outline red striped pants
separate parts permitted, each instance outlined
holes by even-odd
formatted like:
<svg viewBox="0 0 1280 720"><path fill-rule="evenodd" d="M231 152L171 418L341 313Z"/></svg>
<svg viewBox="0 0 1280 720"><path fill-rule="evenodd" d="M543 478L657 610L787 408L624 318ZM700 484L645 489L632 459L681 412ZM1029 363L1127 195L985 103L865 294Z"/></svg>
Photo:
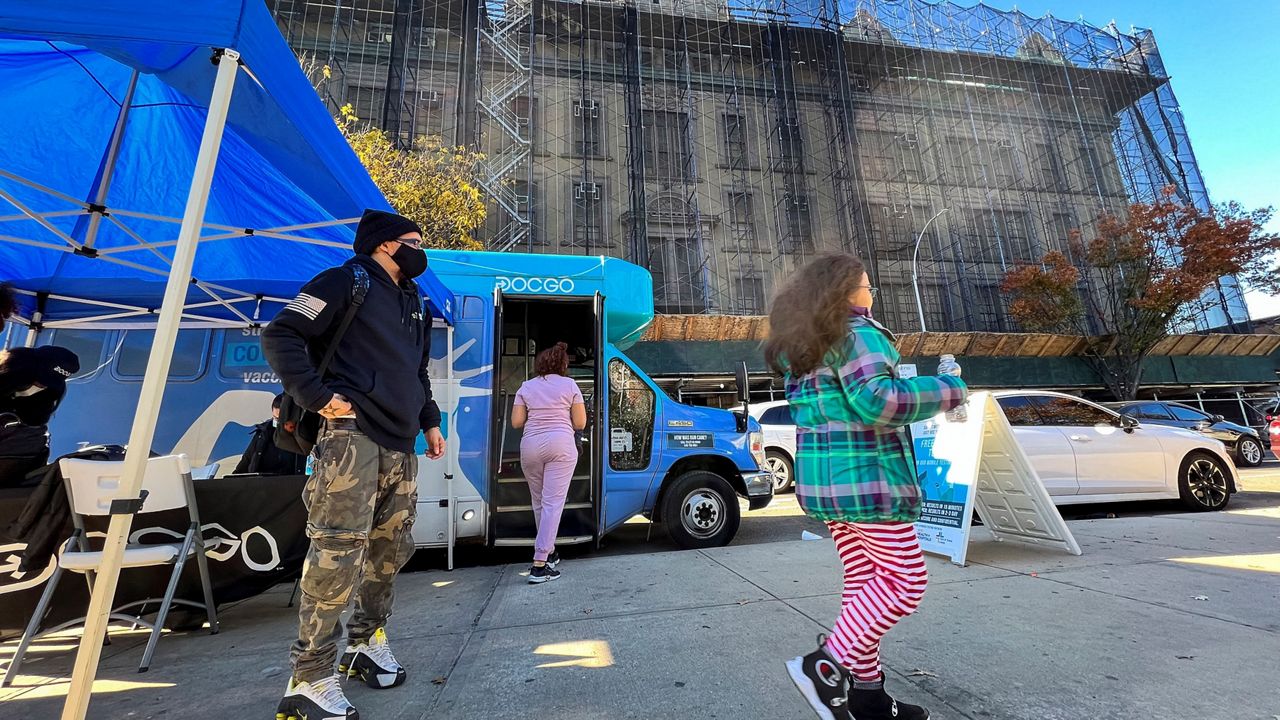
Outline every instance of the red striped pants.
<svg viewBox="0 0 1280 720"><path fill-rule="evenodd" d="M826 650L859 680L877 681L881 674L879 655L880 638L902 618L914 612L922 600L927 582L927 570L913 523L876 524L827 522L845 570L841 612L826 643Z"/></svg>

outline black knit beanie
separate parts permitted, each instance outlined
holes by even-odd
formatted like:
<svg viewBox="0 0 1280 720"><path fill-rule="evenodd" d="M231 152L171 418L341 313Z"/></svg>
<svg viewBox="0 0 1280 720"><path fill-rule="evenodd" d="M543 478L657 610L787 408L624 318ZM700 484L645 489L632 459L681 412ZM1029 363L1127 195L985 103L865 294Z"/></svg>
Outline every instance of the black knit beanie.
<svg viewBox="0 0 1280 720"><path fill-rule="evenodd" d="M393 213L366 208L357 227L353 244L354 251L358 254L371 255L378 246L385 242L396 239L410 232L421 233L421 229L413 220Z"/></svg>

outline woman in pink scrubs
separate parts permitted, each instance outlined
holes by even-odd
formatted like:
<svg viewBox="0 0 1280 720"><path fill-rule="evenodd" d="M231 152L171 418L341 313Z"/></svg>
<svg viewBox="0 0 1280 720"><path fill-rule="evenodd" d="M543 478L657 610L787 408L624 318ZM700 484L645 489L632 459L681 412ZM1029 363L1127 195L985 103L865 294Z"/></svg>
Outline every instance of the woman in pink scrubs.
<svg viewBox="0 0 1280 720"><path fill-rule="evenodd" d="M529 486L537 532L533 564L528 577L529 584L538 584L559 578L559 555L555 550L555 541L569 488L578 459L575 431L585 429L587 417L583 397L576 383L567 376L569 361L566 343L558 343L536 355L535 377L523 383L515 395L511 426L524 430L520 448L521 466Z"/></svg>

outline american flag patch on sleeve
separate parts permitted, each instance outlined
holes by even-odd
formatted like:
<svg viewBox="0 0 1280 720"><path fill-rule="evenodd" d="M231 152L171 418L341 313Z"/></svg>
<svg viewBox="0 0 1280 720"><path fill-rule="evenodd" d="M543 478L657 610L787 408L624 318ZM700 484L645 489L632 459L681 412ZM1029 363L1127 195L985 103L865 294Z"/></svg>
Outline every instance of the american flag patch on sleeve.
<svg viewBox="0 0 1280 720"><path fill-rule="evenodd" d="M315 320L328 304L326 302L309 294L303 293L298 295L295 299L285 306L284 311L292 311L302 315L311 320Z"/></svg>

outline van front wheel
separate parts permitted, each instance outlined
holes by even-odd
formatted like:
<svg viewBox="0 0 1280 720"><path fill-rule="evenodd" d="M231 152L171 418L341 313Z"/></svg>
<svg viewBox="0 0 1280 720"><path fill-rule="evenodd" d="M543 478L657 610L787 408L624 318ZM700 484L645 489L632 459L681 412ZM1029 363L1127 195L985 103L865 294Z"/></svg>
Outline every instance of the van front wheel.
<svg viewBox="0 0 1280 720"><path fill-rule="evenodd" d="M687 472L674 479L664 495L662 514L669 536L678 545L686 549L703 549L727 545L736 534L740 523L740 512L736 494L728 481L715 473L700 470Z"/></svg>

